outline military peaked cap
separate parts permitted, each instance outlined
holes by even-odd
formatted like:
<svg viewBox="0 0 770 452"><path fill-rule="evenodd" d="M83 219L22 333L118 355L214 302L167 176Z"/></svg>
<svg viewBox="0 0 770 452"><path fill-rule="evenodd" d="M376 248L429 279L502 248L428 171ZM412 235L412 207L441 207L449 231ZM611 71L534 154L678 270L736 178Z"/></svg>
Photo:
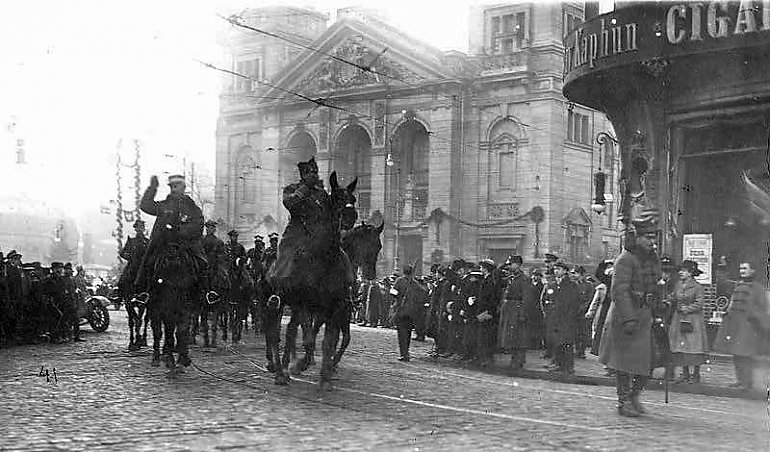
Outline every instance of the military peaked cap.
<svg viewBox="0 0 770 452"><path fill-rule="evenodd" d="M212 219L208 219L204 224L204 226L217 226L218 223L214 220Z"/></svg>
<svg viewBox="0 0 770 452"><path fill-rule="evenodd" d="M185 183L185 176L178 174L174 174L176 175L170 175L168 178L168 185L171 185L177 183Z"/></svg>
<svg viewBox="0 0 770 452"><path fill-rule="evenodd" d="M228 236L235 236L239 235L239 232L235 229L233 229L228 232Z"/></svg>

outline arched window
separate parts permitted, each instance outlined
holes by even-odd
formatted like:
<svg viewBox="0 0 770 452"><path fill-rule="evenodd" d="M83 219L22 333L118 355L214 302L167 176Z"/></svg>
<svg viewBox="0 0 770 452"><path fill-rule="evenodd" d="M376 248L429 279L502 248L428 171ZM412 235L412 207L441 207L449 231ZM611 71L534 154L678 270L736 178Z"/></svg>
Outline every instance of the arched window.
<svg viewBox="0 0 770 452"><path fill-rule="evenodd" d="M504 134L497 139L493 144L493 149L496 155L496 166L498 190L515 190L518 170L518 147L517 140L508 134Z"/></svg>
<svg viewBox="0 0 770 452"><path fill-rule="evenodd" d="M257 172L259 167L255 159L254 150L249 145L239 150L238 159L236 169L237 185L238 196L241 201L248 202L255 202L257 193Z"/></svg>
<svg viewBox="0 0 770 452"><path fill-rule="evenodd" d="M497 122L489 132L490 152L489 160L490 176L489 185L492 192L505 192L516 191L519 173L519 154L522 137L520 126L514 121L510 119L504 119Z"/></svg>

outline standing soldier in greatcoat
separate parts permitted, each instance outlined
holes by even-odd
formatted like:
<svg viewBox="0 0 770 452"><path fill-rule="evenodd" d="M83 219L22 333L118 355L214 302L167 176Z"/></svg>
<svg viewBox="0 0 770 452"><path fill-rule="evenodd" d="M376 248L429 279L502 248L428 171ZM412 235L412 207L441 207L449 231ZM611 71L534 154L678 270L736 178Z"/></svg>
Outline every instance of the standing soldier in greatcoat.
<svg viewBox="0 0 770 452"><path fill-rule="evenodd" d="M483 276L479 288L477 303L477 314L474 319L477 323L477 343L475 351L476 358L481 366L485 367L493 363L493 358L496 347L498 314L501 296L499 272L494 262L490 259L485 259L479 262Z"/></svg>
<svg viewBox="0 0 770 452"><path fill-rule="evenodd" d="M498 345L510 353L511 357L510 365L512 369L517 370L523 368L526 360L526 351L529 341L528 310L524 300L533 303L539 299L528 295L530 282L522 270L523 260L519 255L510 257L510 275L508 279L500 311L500 319L498 331Z"/></svg>
<svg viewBox="0 0 770 452"><path fill-rule="evenodd" d="M577 288L575 284L568 275L569 266L562 262L557 262L554 267L554 282L545 287L544 303L548 308L548 313L546 317L546 334L554 359L555 369L550 369L566 375L574 374L574 364L573 345L575 341L576 331L575 321L578 309Z"/></svg>
<svg viewBox="0 0 770 452"><path fill-rule="evenodd" d="M615 272L610 292L612 301L606 319L600 345L600 361L616 372L616 386L618 398L617 409L620 416L637 417L645 412L639 399L652 368L652 340L653 308L659 296L660 262L655 250L658 232L657 219L654 213L649 212L641 218L633 222L634 231L627 233L625 248L615 262Z"/></svg>
<svg viewBox="0 0 770 452"><path fill-rule="evenodd" d="M763 284L756 280L754 266L749 262L743 261L739 267L740 280L735 284L725 316L714 345L714 350L719 352L733 355L733 361L737 381L729 386L746 390L752 389L754 384L754 371L757 364L757 358L767 354L767 338L770 333L770 315L768 315L767 306Z"/></svg>

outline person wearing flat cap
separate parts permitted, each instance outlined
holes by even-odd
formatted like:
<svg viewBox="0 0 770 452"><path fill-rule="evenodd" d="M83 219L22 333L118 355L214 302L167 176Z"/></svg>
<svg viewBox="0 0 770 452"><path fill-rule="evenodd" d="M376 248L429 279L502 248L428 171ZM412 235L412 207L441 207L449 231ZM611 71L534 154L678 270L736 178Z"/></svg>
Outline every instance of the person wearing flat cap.
<svg viewBox="0 0 770 452"><path fill-rule="evenodd" d="M660 230L658 226L657 215L654 211L648 211L643 217L631 222L633 228L627 229L624 244L624 249L615 261L615 272L610 290L611 303L604 326L604 330L601 338L599 358L602 363L616 372L616 386L618 398L617 409L619 415L629 417L637 417L646 412L639 399L652 368L652 343L653 307L659 300L660 262L656 252L656 242Z"/></svg>
<svg viewBox="0 0 770 452"><path fill-rule="evenodd" d="M706 362L707 342L705 321L703 313L705 297L704 287L694 278L702 274L697 263L691 260L684 260L679 267L679 278L675 285L674 289L668 296L666 300L670 305L675 306L673 313L669 330L669 342L672 360L671 365L676 367L682 366L682 373L676 382L700 383L700 366ZM689 372L692 365L693 373Z"/></svg>
<svg viewBox="0 0 770 452"><path fill-rule="evenodd" d="M133 284L137 274L148 245L149 241L145 234L145 222L139 219L134 222L133 226L135 233L135 237L129 237L119 254L120 258L127 262L120 277L118 283L118 290L123 300L129 300L136 294ZM136 345L129 344L129 349L139 349Z"/></svg>

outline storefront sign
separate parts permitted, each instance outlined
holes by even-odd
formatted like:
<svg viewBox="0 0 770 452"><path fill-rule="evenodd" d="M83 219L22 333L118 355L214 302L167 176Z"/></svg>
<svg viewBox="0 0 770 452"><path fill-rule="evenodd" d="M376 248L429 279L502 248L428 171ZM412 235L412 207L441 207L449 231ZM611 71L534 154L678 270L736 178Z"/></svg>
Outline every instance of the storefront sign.
<svg viewBox="0 0 770 452"><path fill-rule="evenodd" d="M666 20L666 34L668 42L672 44L677 44L687 41L701 41L705 39L718 39L725 38L735 35L740 35L770 31L770 0L758 1L729 2L723 1L685 3L672 6L668 9Z"/></svg>
<svg viewBox="0 0 770 452"><path fill-rule="evenodd" d="M694 279L702 284L712 284L712 258L713 240L711 234L685 234L683 237L683 260L691 260L697 263L699 268L703 273Z"/></svg>
<svg viewBox="0 0 770 452"><path fill-rule="evenodd" d="M643 2L592 18L569 32L565 38L564 75L567 83L572 79L591 72L660 58L668 58L754 46L770 46L770 0L744 0L740 1L686 2Z"/></svg>

